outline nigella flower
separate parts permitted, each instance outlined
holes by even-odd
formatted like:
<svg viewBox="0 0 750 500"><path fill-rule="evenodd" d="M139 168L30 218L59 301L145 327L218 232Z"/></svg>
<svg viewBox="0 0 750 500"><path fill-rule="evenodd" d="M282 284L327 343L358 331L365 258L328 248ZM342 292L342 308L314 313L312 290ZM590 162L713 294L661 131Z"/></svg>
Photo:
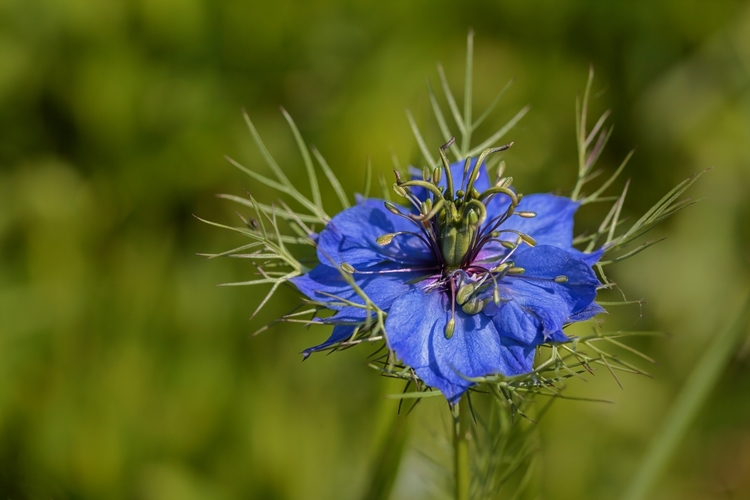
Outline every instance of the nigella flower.
<svg viewBox="0 0 750 500"><path fill-rule="evenodd" d="M320 233L317 242L318 265L308 273L292 280L303 294L335 311L332 317L322 321L336 324L328 341L305 351L305 356L349 339L368 320L363 295L386 314L385 333L387 345L404 364L412 368L426 385L440 390L450 403L456 403L473 383L470 379L495 374L511 376L532 372L536 347L545 342L563 342L569 339L562 329L568 324L590 318L604 310L594 302L599 282L591 267L601 257L601 251L586 254L573 248L573 216L580 203L564 197L547 194L523 196L511 189L512 178L500 178L492 185L483 162L488 154L507 149L510 145L483 152L478 159L450 164L443 151L450 143L440 148L444 168L425 169L421 179L397 180L393 188L412 205L407 209L382 200L366 199L336 215Z"/></svg>

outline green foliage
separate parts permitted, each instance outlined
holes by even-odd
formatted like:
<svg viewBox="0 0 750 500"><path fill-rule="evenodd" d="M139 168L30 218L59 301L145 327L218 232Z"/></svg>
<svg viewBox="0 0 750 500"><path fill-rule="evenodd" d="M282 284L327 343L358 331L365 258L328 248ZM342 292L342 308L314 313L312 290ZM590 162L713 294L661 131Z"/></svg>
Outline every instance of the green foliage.
<svg viewBox="0 0 750 500"><path fill-rule="evenodd" d="M239 111L245 107L293 186L310 185L308 165L277 106L282 105L294 116L302 136L323 154L348 194L363 187L370 171L370 195L388 196L394 154L403 166L423 163L402 110L409 106L417 123L427 123L433 111L423 80L440 59L452 89L464 82L451 79L464 60L466 28L474 26L476 39L472 100L483 109L513 77L496 110L483 119L471 115L476 137L490 137L529 103L532 107L513 130L514 145L505 159L523 172L522 192L536 192L574 185L576 159L572 97L581 87L589 61L597 70L590 109L612 109L618 126L600 160L606 179L634 145L639 149L628 166L631 194L622 207L617 231L623 231L676 183L710 166L715 169L694 187L702 206L653 229L653 239L669 236L658 248L606 269L608 275L628 296L649 298L654 306L611 308L606 329L669 331L671 338L631 339L632 345L660 362L651 368L654 378L623 376L621 392L609 376L568 379L568 395L612 399L616 405L557 402L535 428L543 445L529 484L544 498L607 498L624 489L664 412L723 317L736 309L736 299L748 279L747 128L747 6L738 1L626 3L587 1L550 3L542 9L527 2L463 3L278 1L274 2L6 0L0 3L0 166L0 492L8 498L362 498L398 402L384 397L403 386L372 375L357 351L300 363L298 352L328 335L290 322L275 326L272 335L248 335L294 308L298 298L283 286L252 322L246 321L271 288L214 288L214 284L254 279L247 258L205 260L194 255L257 243L244 234L214 230L191 216L229 224L236 207L244 218L291 228L277 194L223 162L226 154L264 177L280 183L255 146ZM748 383L747 358L738 358L727 367L709 404L653 491L660 498L702 498L724 495L747 496L747 402L740 397ZM413 433L392 498L418 498L435 474L412 449L433 453L436 439L421 430L433 426L430 397L409 414ZM324 214L335 214L341 203L312 151ZM422 130L426 144L444 143L440 127ZM599 228L586 209L582 210L579 227ZM300 222L320 228L320 218L311 211ZM215 192L241 203L216 203ZM262 218L244 193L245 187L256 199ZM283 241L291 252L310 247ZM318 207L314 190L302 194Z"/></svg>

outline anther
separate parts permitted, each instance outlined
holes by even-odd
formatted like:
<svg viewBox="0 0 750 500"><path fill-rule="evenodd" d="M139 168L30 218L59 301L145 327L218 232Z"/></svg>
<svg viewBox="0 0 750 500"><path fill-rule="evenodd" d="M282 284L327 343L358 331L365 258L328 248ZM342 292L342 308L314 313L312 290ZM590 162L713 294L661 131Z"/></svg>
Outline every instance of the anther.
<svg viewBox="0 0 750 500"><path fill-rule="evenodd" d="M554 282L562 284L562 283L566 283L568 281L568 277L564 275L559 275L554 278Z"/></svg>
<svg viewBox="0 0 750 500"><path fill-rule="evenodd" d="M386 201L384 204L385 208L389 211L395 215L400 215L400 211L398 207L394 204L390 202Z"/></svg>
<svg viewBox="0 0 750 500"><path fill-rule="evenodd" d="M401 187L398 183L394 183L393 185L393 189L395 193L402 197L407 197L407 193L405 189L406 188Z"/></svg>
<svg viewBox="0 0 750 500"><path fill-rule="evenodd" d="M533 247L537 244L535 239L527 234L521 233L518 237L523 240L526 244Z"/></svg>
<svg viewBox="0 0 750 500"><path fill-rule="evenodd" d="M434 167L432 171L432 179L435 184L439 183L441 179L442 175L442 169L439 167Z"/></svg>
<svg viewBox="0 0 750 500"><path fill-rule="evenodd" d="M388 233L380 236L376 239L376 243L381 246L384 246L390 244L393 239L396 235L395 233Z"/></svg>
<svg viewBox="0 0 750 500"><path fill-rule="evenodd" d="M484 308L492 299L488 298L484 299L475 298L462 305L462 311L467 314L472 315L477 314L483 310Z"/></svg>
<svg viewBox="0 0 750 500"><path fill-rule="evenodd" d="M428 181L428 182L431 181L430 174L431 173L429 167L425 166L422 169L422 176L423 180Z"/></svg>
<svg viewBox="0 0 750 500"><path fill-rule="evenodd" d="M501 179L506 167L506 163L503 159L503 161L501 161L498 167L497 174L496 173L497 182L500 182Z"/></svg>
<svg viewBox="0 0 750 500"><path fill-rule="evenodd" d="M511 265L508 263L503 263L491 269L491 272L496 272L501 273L505 271Z"/></svg>
<svg viewBox="0 0 750 500"><path fill-rule="evenodd" d="M508 249L512 250L516 248L516 244L515 244L512 242L504 240L503 239L500 243L502 246Z"/></svg>
<svg viewBox="0 0 750 500"><path fill-rule="evenodd" d="M476 289L477 287L476 283L472 282L460 287L456 295L456 301L460 306L467 302Z"/></svg>
<svg viewBox="0 0 750 500"><path fill-rule="evenodd" d="M530 211L516 211L515 214L523 218L533 218L537 216L536 212Z"/></svg>
<svg viewBox="0 0 750 500"><path fill-rule="evenodd" d="M444 334L446 339L450 339L452 336L454 332L455 328L455 321L453 317L451 317L451 318L447 323L444 330Z"/></svg>
<svg viewBox="0 0 750 500"><path fill-rule="evenodd" d="M508 273L510 275L519 275L524 273L525 272L525 268L519 267L514 267L516 266L509 268Z"/></svg>
<svg viewBox="0 0 750 500"><path fill-rule="evenodd" d="M352 274L356 272L356 270L349 264L345 262L342 262L340 266L344 271L350 274Z"/></svg>

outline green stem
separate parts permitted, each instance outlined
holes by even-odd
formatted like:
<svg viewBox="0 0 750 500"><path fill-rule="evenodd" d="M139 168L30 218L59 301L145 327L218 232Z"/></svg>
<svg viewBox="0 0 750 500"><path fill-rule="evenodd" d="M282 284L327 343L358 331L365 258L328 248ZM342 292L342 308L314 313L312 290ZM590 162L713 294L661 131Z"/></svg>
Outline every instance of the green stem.
<svg viewBox="0 0 750 500"><path fill-rule="evenodd" d="M702 356L680 393L655 440L651 444L637 473L623 496L623 500L639 500L645 498L671 458L695 418L710 394L735 350L736 345L746 332L750 321L750 300L746 300L740 316L733 326L720 334Z"/></svg>
<svg viewBox="0 0 750 500"><path fill-rule="evenodd" d="M454 431L454 459L455 481L455 500L469 500L470 496L470 484L471 480L469 468L469 451L470 421L469 423L470 412L468 405L467 398L463 397L458 404L452 407L454 423L453 427Z"/></svg>

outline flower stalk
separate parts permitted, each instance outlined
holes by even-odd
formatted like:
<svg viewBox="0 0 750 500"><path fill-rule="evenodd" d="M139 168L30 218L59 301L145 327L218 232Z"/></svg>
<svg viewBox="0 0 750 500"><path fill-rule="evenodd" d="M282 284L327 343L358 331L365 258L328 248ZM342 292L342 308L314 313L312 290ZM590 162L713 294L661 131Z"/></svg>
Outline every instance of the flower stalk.
<svg viewBox="0 0 750 500"><path fill-rule="evenodd" d="M469 440L471 435L470 428L470 410L468 406L467 397L463 396L458 404L452 406L453 424L454 456L455 492L455 500L469 500L471 479L469 464Z"/></svg>

